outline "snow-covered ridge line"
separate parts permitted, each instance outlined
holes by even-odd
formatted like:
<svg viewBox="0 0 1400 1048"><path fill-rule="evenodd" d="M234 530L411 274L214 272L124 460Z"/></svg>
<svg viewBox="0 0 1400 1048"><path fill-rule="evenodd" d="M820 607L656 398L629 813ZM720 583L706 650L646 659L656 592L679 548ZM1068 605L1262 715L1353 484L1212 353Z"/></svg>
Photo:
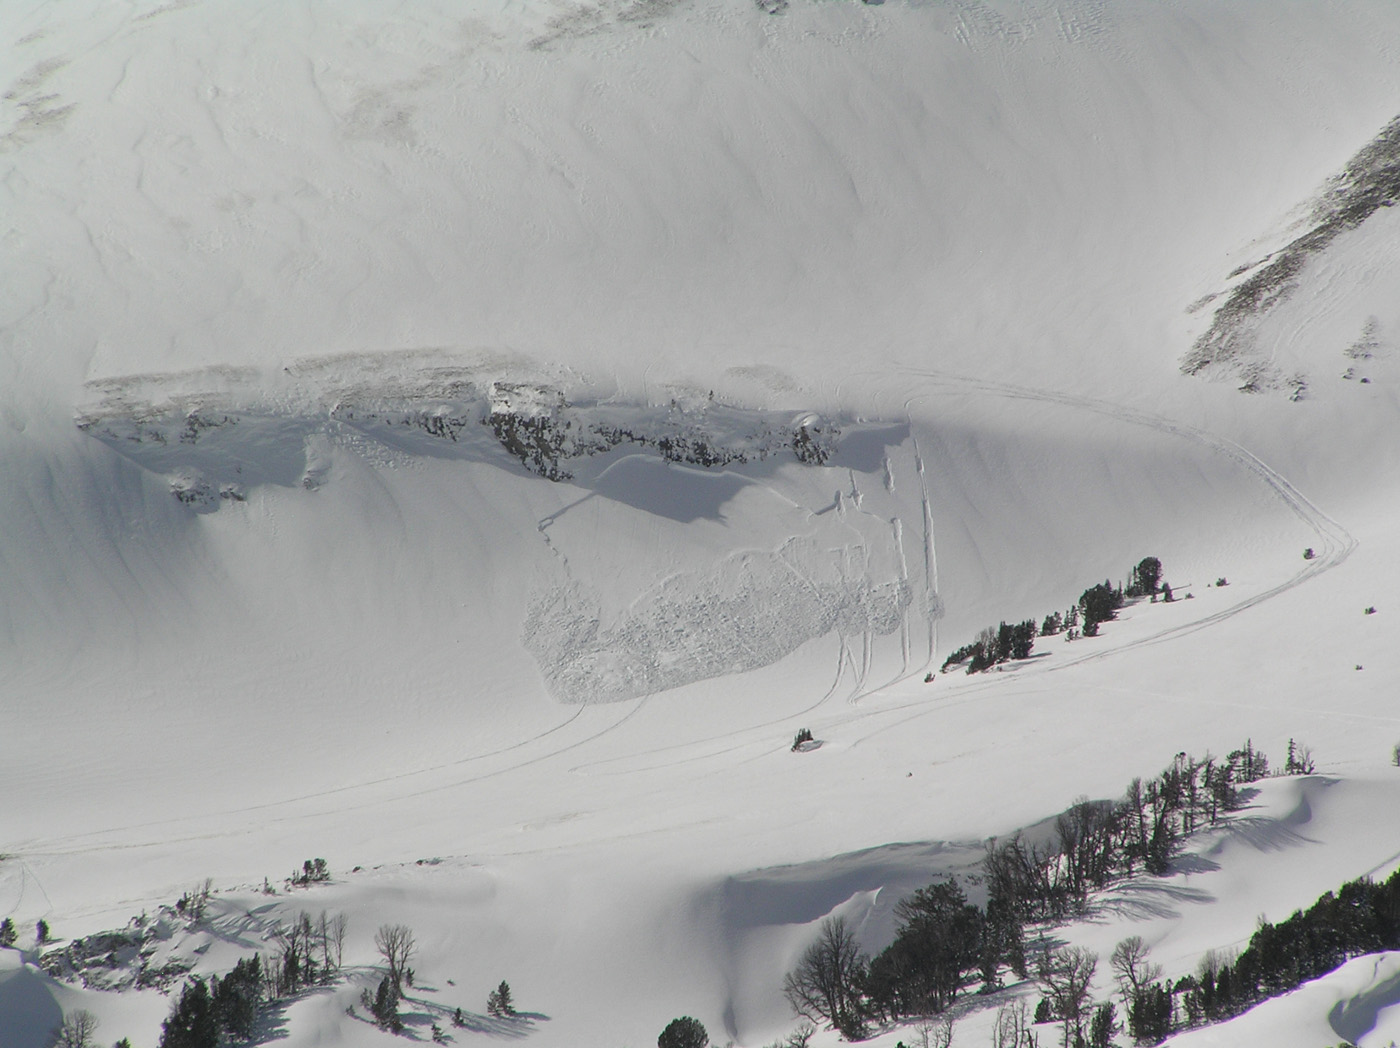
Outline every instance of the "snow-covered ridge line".
<svg viewBox="0 0 1400 1048"><path fill-rule="evenodd" d="M253 375L222 373L222 389L191 389L189 378L133 377L89 384L95 399L77 412L77 426L150 470L169 475L174 496L197 509L216 509L221 500L245 499L248 486L263 483L316 488L324 481L330 445L349 445L382 460L384 450L497 462L502 449L533 473L555 482L573 479L569 464L625 446L652 449L667 461L710 468L761 461L788 451L799 463L821 465L831 457L843 427L811 411L758 410L717 401L713 394L672 399L663 407L584 394L572 399L560 386L534 379L490 377L475 369L438 367L380 382L372 375L352 382L310 383L288 369L279 381L259 387Z"/></svg>
<svg viewBox="0 0 1400 1048"><path fill-rule="evenodd" d="M1344 234L1358 228L1381 209L1393 207L1400 198L1400 117L1394 118L1332 178L1306 210L1306 230L1261 259L1239 266L1228 276L1234 287L1210 296L1197 305L1204 305L1223 294L1225 300L1216 308L1210 327L1199 337L1181 362L1181 370L1189 376L1223 370L1242 378L1241 392L1260 392L1287 387L1293 399L1301 399L1307 388L1306 374L1298 373L1286 377L1274 366L1260 357L1258 321L1297 292L1304 269Z"/></svg>

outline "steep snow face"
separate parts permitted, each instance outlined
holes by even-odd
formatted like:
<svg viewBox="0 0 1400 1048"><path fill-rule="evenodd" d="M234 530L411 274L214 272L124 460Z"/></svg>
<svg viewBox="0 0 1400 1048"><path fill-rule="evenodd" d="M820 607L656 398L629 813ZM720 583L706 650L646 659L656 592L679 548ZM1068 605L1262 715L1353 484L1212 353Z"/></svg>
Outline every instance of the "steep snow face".
<svg viewBox="0 0 1400 1048"><path fill-rule="evenodd" d="M1338 13L1306 3L1272 15L1205 4L790 4L776 16L742 0L673 4L335 4L302 0L250 10L233 0L113 5L69 1L6 6L4 125L15 227L5 256L7 341L27 381L52 373L67 394L81 378L216 365L282 364L291 357L424 347L481 348L620 373L629 385L694 377L708 389L726 367L768 366L806 383L824 383L856 361L938 361L941 366L1121 392L1170 371L1191 321L1181 312L1219 280L1219 260L1267 232L1395 114L1394 7L1379 0Z"/></svg>
<svg viewBox="0 0 1400 1048"><path fill-rule="evenodd" d="M1243 263L1230 274L1233 285L1219 304L1212 297L1194 306L1213 305L1213 321L1182 363L1186 373L1232 373L1247 393L1286 387L1295 401L1308 395L1310 370L1320 367L1367 385L1373 376L1390 378L1386 363L1394 351L1389 331L1397 322L1395 268L1399 227L1392 209L1400 198L1400 121L1397 117L1347 163L1288 230L1289 241L1258 260ZM1347 340L1338 345L1338 332Z"/></svg>

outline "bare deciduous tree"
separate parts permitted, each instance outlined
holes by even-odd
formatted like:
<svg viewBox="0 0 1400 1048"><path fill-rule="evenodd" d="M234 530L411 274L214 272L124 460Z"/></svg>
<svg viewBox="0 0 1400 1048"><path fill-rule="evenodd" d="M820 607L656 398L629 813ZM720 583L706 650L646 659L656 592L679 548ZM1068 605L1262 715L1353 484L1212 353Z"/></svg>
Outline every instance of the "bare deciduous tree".
<svg viewBox="0 0 1400 1048"><path fill-rule="evenodd" d="M809 1022L804 1022L781 1043L784 1048L809 1048L811 1039L817 1028Z"/></svg>
<svg viewBox="0 0 1400 1048"><path fill-rule="evenodd" d="M65 1015L62 1024L53 1032L51 1044L55 1048L94 1048L94 1037L98 1024L97 1017L87 1010L79 1009Z"/></svg>
<svg viewBox="0 0 1400 1048"><path fill-rule="evenodd" d="M849 1039L855 1039L863 1033L864 1028L859 987L866 968L866 959L859 951L852 933L842 917L823 920L817 941L807 948L797 966L785 979L784 993L796 1013L818 1023L827 1022Z"/></svg>
<svg viewBox="0 0 1400 1048"><path fill-rule="evenodd" d="M1027 1005L1023 1000L1006 1004L999 1007L992 1033L992 1048L1032 1048L1035 1041L1030 1014Z"/></svg>
<svg viewBox="0 0 1400 1048"><path fill-rule="evenodd" d="M329 915L323 910L320 914L317 925L317 935L321 949L323 962L323 969L328 975L336 973L342 968L344 942L348 925L347 917L342 913Z"/></svg>
<svg viewBox="0 0 1400 1048"><path fill-rule="evenodd" d="M1038 962L1036 976L1057 1018L1062 1022L1064 1048L1078 1044L1083 1040L1085 1020L1091 1003L1090 988L1096 970L1098 958L1096 954L1082 947L1064 947L1045 951Z"/></svg>
<svg viewBox="0 0 1400 1048"><path fill-rule="evenodd" d="M952 1015L946 1013L938 1018L925 1017L916 1024L915 1029L918 1039L918 1048L951 1048L954 1023Z"/></svg>
<svg viewBox="0 0 1400 1048"><path fill-rule="evenodd" d="M1160 966L1148 961L1149 950L1142 937L1134 935L1120 942L1115 948L1110 959L1110 965L1123 998L1125 1011L1131 1008L1133 999L1138 992L1161 977L1162 971Z"/></svg>
<svg viewBox="0 0 1400 1048"><path fill-rule="evenodd" d="M381 925L374 937L375 946L387 964L390 978L396 992L401 996L405 973L416 946L412 932L406 925Z"/></svg>

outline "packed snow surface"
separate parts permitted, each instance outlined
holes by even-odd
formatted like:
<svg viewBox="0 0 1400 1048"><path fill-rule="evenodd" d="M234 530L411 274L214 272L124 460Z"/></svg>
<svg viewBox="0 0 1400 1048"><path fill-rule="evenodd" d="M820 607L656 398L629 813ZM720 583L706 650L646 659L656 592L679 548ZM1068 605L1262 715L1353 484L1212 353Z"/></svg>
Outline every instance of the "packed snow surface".
<svg viewBox="0 0 1400 1048"><path fill-rule="evenodd" d="M39 1048L64 1011L98 1015L99 1041L154 1045L181 973L223 974L302 910L347 914L346 979L268 1013L263 1043L380 1045L385 1035L345 1012L378 978L372 935L381 923L408 923L420 941L409 1033L422 1042L435 1021L464 1044L646 1045L678 1014L699 1017L719 1044L764 1045L794 1028L781 980L828 914L846 914L872 952L890 940L896 899L940 874L973 875L985 838L1039 825L1081 796L1112 797L1183 752L1222 754L1251 738L1278 762L1290 736L1313 747L1319 775L1266 781L1243 813L1190 843L1170 875L1122 884L1062 937L1100 952L1139 933L1172 976L1353 877L1386 875L1400 863L1400 664L1388 596L1400 590L1400 333L1393 143L1400 90L1400 7L1386 0L1228 5L1207 1L524 0L510 3L15 0L0 13L0 911L21 929L16 950L0 949L0 1048ZM1381 954L1179 1044L1386 1045L1400 1035L1400 966ZM1133 603L1096 638L1038 640L1033 658L989 675L928 674L985 626L1044 617L1151 554L1181 600ZM211 877L209 920L194 929L161 909ZM987 1043L993 1007L962 1006L957 1043ZM330 882L288 892L282 880L313 855L330 861ZM516 993L518 1022L485 1015L485 995L504 977ZM134 956L170 974L166 984L136 985Z"/></svg>

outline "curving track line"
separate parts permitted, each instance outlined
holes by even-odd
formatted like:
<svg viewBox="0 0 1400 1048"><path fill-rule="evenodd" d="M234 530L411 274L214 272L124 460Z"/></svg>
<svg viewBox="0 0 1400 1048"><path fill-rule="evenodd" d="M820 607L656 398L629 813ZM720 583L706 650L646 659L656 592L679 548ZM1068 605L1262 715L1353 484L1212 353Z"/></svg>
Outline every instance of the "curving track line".
<svg viewBox="0 0 1400 1048"><path fill-rule="evenodd" d="M911 369L908 373L946 385L950 393L973 391L1000 397L1056 404L1086 411L1129 424L1138 425L1200 444L1245 468L1268 487L1316 535L1320 554L1286 581L1209 616L1100 653L1089 654L1059 663L1047 671L1059 670L1183 636L1218 623L1295 588L1346 561L1359 543L1343 526L1321 510L1296 489L1289 480L1238 443L1200 429L1161 416L1079 395L1049 392L992 381ZM917 395L906 401L906 407L923 397Z"/></svg>
<svg viewBox="0 0 1400 1048"><path fill-rule="evenodd" d="M1342 564L1358 546L1357 540L1341 525L1304 496L1282 475L1238 443L1201 429L1162 416L1081 395L1046 391L983 379L914 368L900 368L900 372L942 389L917 393L904 400L905 412L911 416L914 404L936 396L975 393L1009 399L1048 403L1086 411L1132 425L1138 425L1194 442L1238 464L1259 479L1316 536L1318 555L1285 581L1202 618L1103 650L1077 655L1043 668L1029 667L1020 671L1037 675L1058 672L1080 665L1110 659L1123 653L1173 640L1214 626L1295 588ZM911 709L917 711L850 743L853 749L877 735L974 699L977 694L1000 683L995 677L960 689L956 697L930 708L925 699L869 712L865 717L881 717Z"/></svg>

